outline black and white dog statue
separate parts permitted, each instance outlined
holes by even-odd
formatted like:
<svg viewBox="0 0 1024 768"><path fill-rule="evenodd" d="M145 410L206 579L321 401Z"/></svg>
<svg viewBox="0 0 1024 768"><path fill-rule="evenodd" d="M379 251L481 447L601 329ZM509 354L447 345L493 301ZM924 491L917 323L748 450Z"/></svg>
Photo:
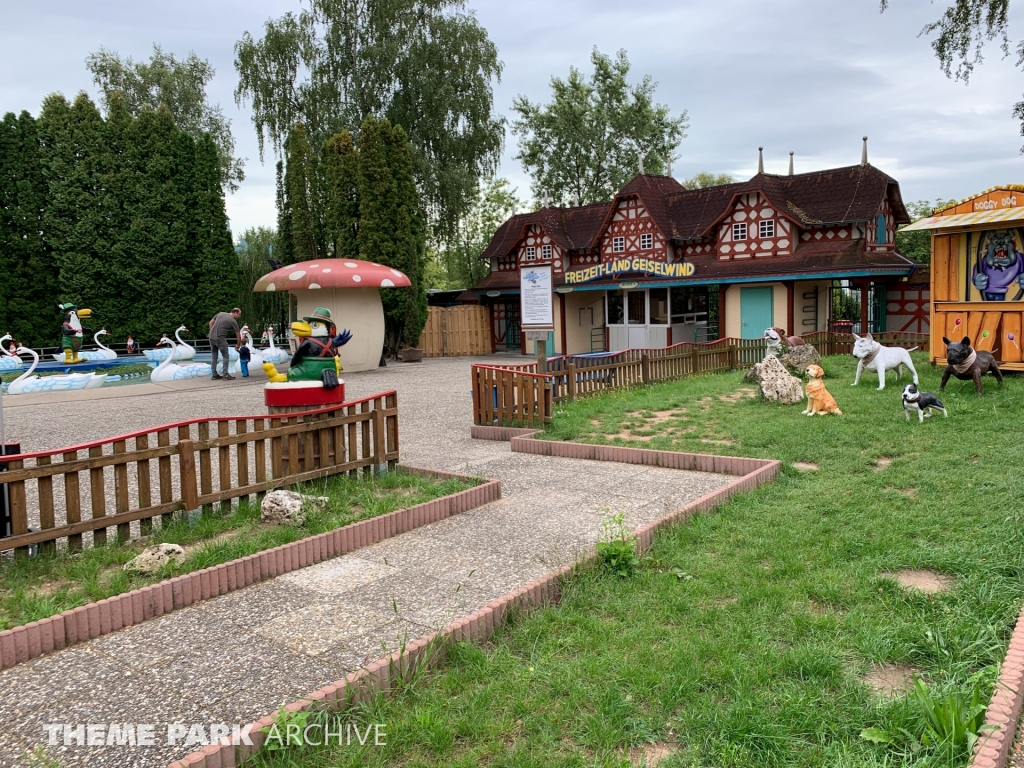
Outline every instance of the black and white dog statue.
<svg viewBox="0 0 1024 768"><path fill-rule="evenodd" d="M916 385L912 383L906 385L903 390L902 401L907 421L911 419L911 413L916 411L920 423L927 416L932 416L934 411L941 411L948 419L948 413L942 402L933 394L919 391Z"/></svg>

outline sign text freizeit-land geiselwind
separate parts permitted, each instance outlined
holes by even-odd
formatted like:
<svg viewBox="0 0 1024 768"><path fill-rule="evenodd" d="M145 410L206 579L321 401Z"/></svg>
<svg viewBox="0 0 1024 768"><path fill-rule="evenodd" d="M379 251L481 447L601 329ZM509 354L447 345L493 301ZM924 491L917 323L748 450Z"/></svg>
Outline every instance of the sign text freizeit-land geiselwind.
<svg viewBox="0 0 1024 768"><path fill-rule="evenodd" d="M623 273L638 272L661 277L675 278L692 276L695 272L695 265L687 262L673 263L667 263L638 257L615 260L590 267L565 273L565 283L569 285L587 282L605 277L612 277Z"/></svg>

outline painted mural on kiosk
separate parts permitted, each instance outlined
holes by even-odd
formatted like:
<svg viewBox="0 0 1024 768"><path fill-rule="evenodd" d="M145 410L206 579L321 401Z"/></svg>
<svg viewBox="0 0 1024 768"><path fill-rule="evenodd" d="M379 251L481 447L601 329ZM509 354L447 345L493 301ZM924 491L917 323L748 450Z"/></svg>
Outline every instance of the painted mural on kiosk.
<svg viewBox="0 0 1024 768"><path fill-rule="evenodd" d="M998 301L1020 301L1024 295L1024 231L1020 227L1011 229L987 230L974 234L977 238L970 278L967 284L977 292L976 296L965 296L965 300Z"/></svg>

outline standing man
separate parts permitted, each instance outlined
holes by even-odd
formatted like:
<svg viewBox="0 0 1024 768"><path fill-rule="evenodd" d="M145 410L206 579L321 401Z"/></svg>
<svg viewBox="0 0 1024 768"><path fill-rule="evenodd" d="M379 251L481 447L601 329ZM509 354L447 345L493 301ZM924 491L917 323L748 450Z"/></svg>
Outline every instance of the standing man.
<svg viewBox="0 0 1024 768"><path fill-rule="evenodd" d="M236 340L236 351L241 345L241 336L237 322L241 315L241 309L235 308L229 312L220 312L211 319L209 325L209 336L212 353L212 366L213 372L212 379L216 380L220 379L231 380L235 378L229 374L229 355L227 339L232 333ZM223 357L223 374L217 373L218 353Z"/></svg>

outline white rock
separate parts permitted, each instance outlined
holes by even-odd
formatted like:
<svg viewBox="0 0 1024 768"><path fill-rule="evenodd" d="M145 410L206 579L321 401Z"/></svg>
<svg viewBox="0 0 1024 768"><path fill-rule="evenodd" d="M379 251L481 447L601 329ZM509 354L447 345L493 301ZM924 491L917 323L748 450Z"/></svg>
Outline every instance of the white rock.
<svg viewBox="0 0 1024 768"><path fill-rule="evenodd" d="M277 490L269 493L265 496L261 505L261 519L265 522L294 524L303 525L309 510L315 508L321 508L329 501L329 497L322 497L306 496L293 491L285 490Z"/></svg>
<svg viewBox="0 0 1024 768"><path fill-rule="evenodd" d="M182 547L176 544L165 543L145 548L140 554L124 565L124 570L134 571L144 575L153 575L171 561L177 564L183 562L186 556Z"/></svg>
<svg viewBox="0 0 1024 768"><path fill-rule="evenodd" d="M768 356L759 364L754 367L762 396L766 402L777 402L785 404L793 404L801 402L804 396L800 379L790 375L785 366L775 356Z"/></svg>
<svg viewBox="0 0 1024 768"><path fill-rule="evenodd" d="M804 345L790 348L787 353L781 356L781 362L794 372L802 375L810 365L821 365L821 357L813 345Z"/></svg>

